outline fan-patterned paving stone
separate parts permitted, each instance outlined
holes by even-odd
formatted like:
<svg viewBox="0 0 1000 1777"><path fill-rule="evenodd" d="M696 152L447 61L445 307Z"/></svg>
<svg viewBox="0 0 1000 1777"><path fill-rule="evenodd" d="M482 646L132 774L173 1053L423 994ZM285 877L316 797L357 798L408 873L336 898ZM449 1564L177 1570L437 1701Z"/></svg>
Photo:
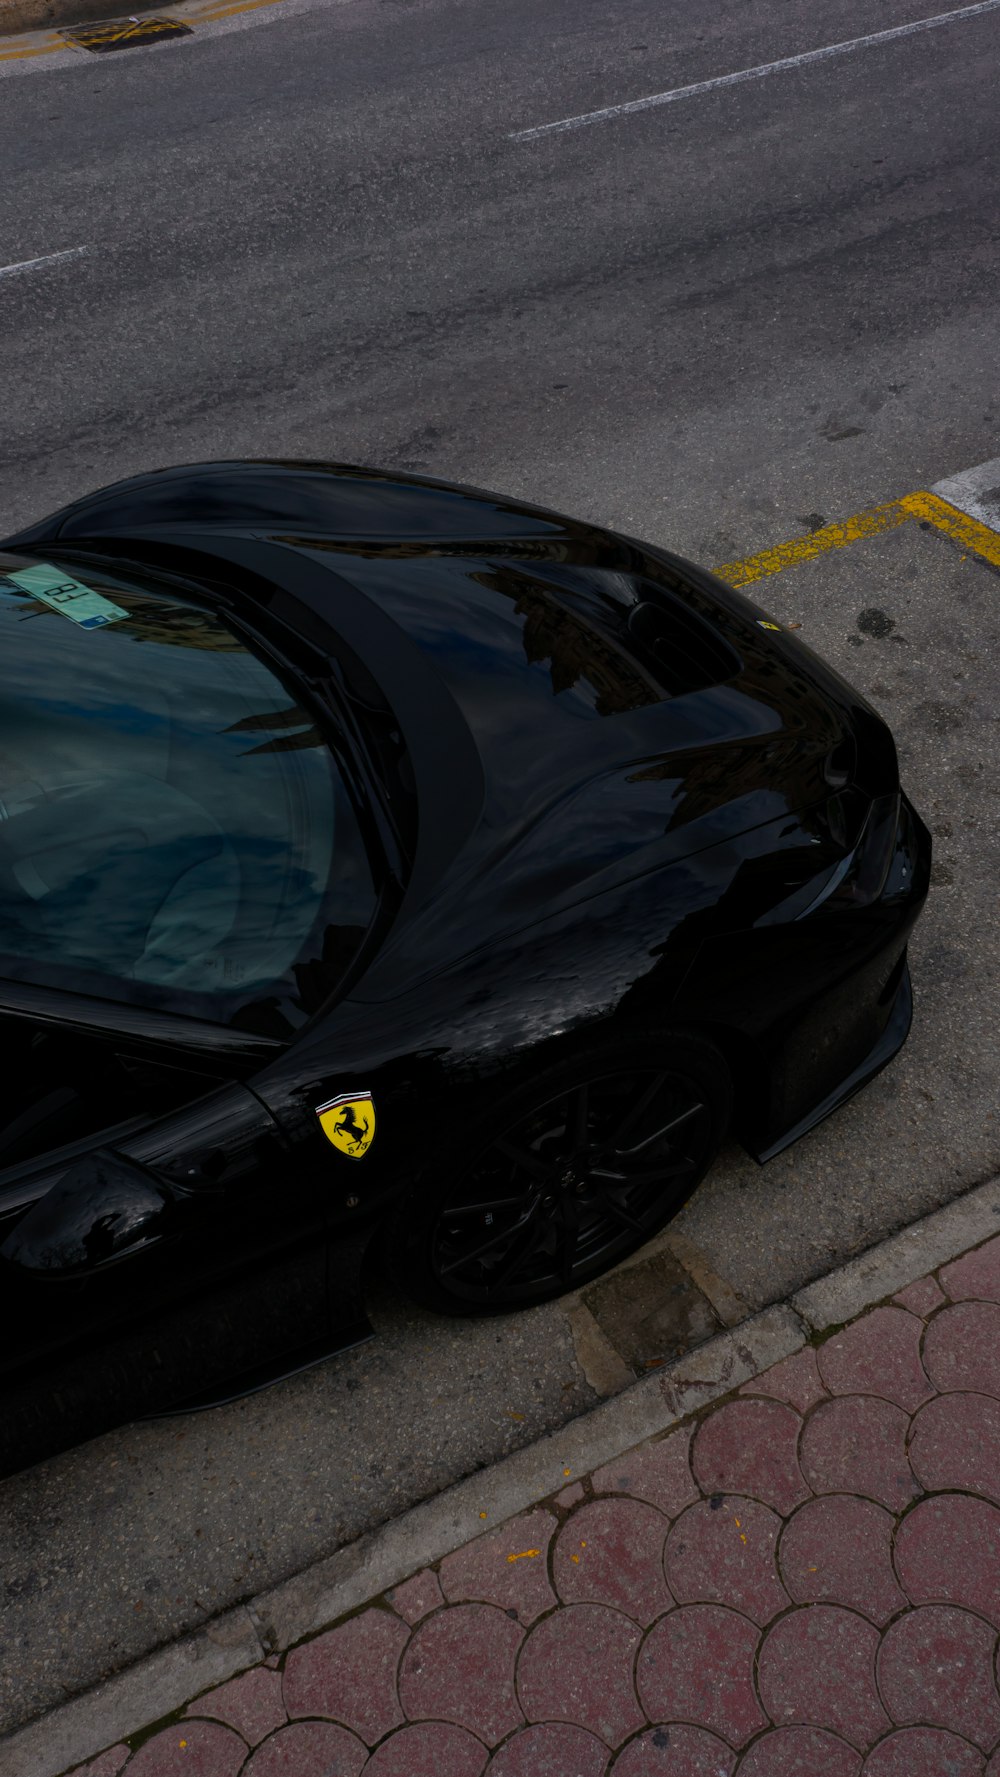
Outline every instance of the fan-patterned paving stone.
<svg viewBox="0 0 1000 1777"><path fill-rule="evenodd" d="M803 1416L820 1401L828 1397L820 1377L813 1347L805 1346L801 1350L773 1366L760 1376L745 1383L739 1391L741 1395L768 1396L788 1404Z"/></svg>
<svg viewBox="0 0 1000 1777"><path fill-rule="evenodd" d="M453 1606L425 1620L415 1631L403 1657L399 1674L399 1695L405 1715L411 1721L427 1719L453 1722L466 1728L491 1747L523 1722L514 1691L514 1667L525 1633L503 1610L489 1604L470 1603Z"/></svg>
<svg viewBox="0 0 1000 1777"><path fill-rule="evenodd" d="M864 1751L893 1726L878 1698L874 1665L880 1637L874 1627L852 1612L835 1606L815 1605L793 1612L771 1627L765 1637L758 1661L758 1686L764 1707L776 1726L796 1724L825 1728Z"/></svg>
<svg viewBox="0 0 1000 1777"><path fill-rule="evenodd" d="M581 1728L564 1723L545 1723L524 1728L494 1753L488 1768L488 1777L569 1777L605 1777L610 1757L609 1749L599 1739Z"/></svg>
<svg viewBox="0 0 1000 1777"><path fill-rule="evenodd" d="M928 1325L924 1340L924 1365L935 1387L941 1392L966 1391L984 1393L1000 1399L1000 1304L989 1302L962 1302L944 1308Z"/></svg>
<svg viewBox="0 0 1000 1777"><path fill-rule="evenodd" d="M901 1583L912 1603L949 1603L968 1609L1000 1627L1000 1511L994 1505L970 1496L948 1493L921 1501L897 1528L895 1547L895 1566Z"/></svg>
<svg viewBox="0 0 1000 1777"><path fill-rule="evenodd" d="M946 1296L933 1276L928 1275L911 1283L893 1297L893 1302L924 1320L946 1300Z"/></svg>
<svg viewBox="0 0 1000 1777"><path fill-rule="evenodd" d="M910 1420L901 1409L875 1396L848 1396L832 1400L819 1407L803 1428L800 1453L801 1470L810 1488L817 1494L858 1493L899 1513L921 1493L905 1453Z"/></svg>
<svg viewBox="0 0 1000 1777"><path fill-rule="evenodd" d="M130 1750L127 1745L119 1744L106 1750L94 1760L84 1765L75 1767L68 1777L119 1777L130 1755Z"/></svg>
<svg viewBox="0 0 1000 1777"><path fill-rule="evenodd" d="M689 1458L692 1428L684 1427L672 1432L666 1437L638 1446L594 1472L591 1479L594 1492L600 1494L626 1493L656 1506L669 1517L675 1517L698 1498L698 1490L693 1479Z"/></svg>
<svg viewBox="0 0 1000 1777"><path fill-rule="evenodd" d="M693 1472L704 1494L734 1493L759 1499L785 1516L810 1495L800 1473L796 1448L802 1423L798 1414L781 1402L755 1399L738 1399L722 1406L701 1423L696 1433L692 1453Z"/></svg>
<svg viewBox="0 0 1000 1777"><path fill-rule="evenodd" d="M646 1627L674 1603L664 1577L663 1556L668 1524L661 1512L650 1505L632 1499L599 1499L575 1511L560 1530L554 1551L553 1572L559 1596L566 1603L595 1602L615 1607Z"/></svg>
<svg viewBox="0 0 1000 1777"><path fill-rule="evenodd" d="M359 1777L368 1757L368 1749L352 1734L338 1725L320 1721L304 1721L294 1723L279 1730L263 1743L252 1756L244 1771L244 1777Z"/></svg>
<svg viewBox="0 0 1000 1777"><path fill-rule="evenodd" d="M966 1254L942 1268L940 1278L942 1286L953 1301L976 1299L1000 1303L1000 1235L979 1248Z"/></svg>
<svg viewBox="0 0 1000 1777"><path fill-rule="evenodd" d="M633 1683L634 1660L643 1634L632 1621L606 1606L582 1604L566 1606L531 1629L518 1662L517 1691L523 1712L531 1722L565 1721L584 1728L615 1748L644 1723Z"/></svg>
<svg viewBox="0 0 1000 1777"><path fill-rule="evenodd" d="M282 1700L282 1682L279 1672L259 1666L201 1696L185 1711L188 1716L207 1717L220 1721L236 1730L251 1748L288 1720Z"/></svg>
<svg viewBox="0 0 1000 1777"><path fill-rule="evenodd" d="M377 1748L364 1769L364 1777L482 1777L489 1756L486 1747L467 1730L454 1724L436 1721L407 1726L395 1732ZM340 1777L335 1771L330 1777Z"/></svg>
<svg viewBox="0 0 1000 1777"><path fill-rule="evenodd" d="M636 1662L639 1697L648 1719L662 1721L678 1720L706 1727L737 1748L768 1724L755 1693L753 1666L761 1631L747 1619L716 1605L689 1605L671 1612L653 1628Z"/></svg>
<svg viewBox="0 0 1000 1777"><path fill-rule="evenodd" d="M687 1509L671 1528L666 1545L665 1565L668 1584L678 1602L712 1602L728 1605L758 1624L765 1624L788 1606L789 1598L778 1576L776 1561L777 1540L783 1521L769 1508L747 1497L715 1495Z"/></svg>
<svg viewBox="0 0 1000 1777"><path fill-rule="evenodd" d="M845 1741L824 1730L794 1726L774 1729L762 1735L744 1755L738 1769L738 1777L860 1777L863 1756Z"/></svg>
<svg viewBox="0 0 1000 1777"><path fill-rule="evenodd" d="M730 1777L735 1767L735 1753L712 1733L696 1727L671 1722L650 1728L625 1747L612 1767L613 1777Z"/></svg>
<svg viewBox="0 0 1000 1777"><path fill-rule="evenodd" d="M247 1747L242 1738L223 1725L209 1722L183 1721L161 1731L143 1745L130 1759L126 1768L129 1777L236 1777L247 1757Z"/></svg>
<svg viewBox="0 0 1000 1777"><path fill-rule="evenodd" d="M896 1724L921 1723L948 1729L989 1752L1000 1739L1000 1704L994 1674L997 1633L979 1618L950 1606L926 1606L908 1612L887 1628L877 1655L877 1676L882 1700Z"/></svg>
<svg viewBox="0 0 1000 1777"><path fill-rule="evenodd" d="M980 1753L967 1742L936 1728L923 1726L905 1728L891 1735L870 1753L863 1767L863 1777L983 1777L984 1761Z"/></svg>
<svg viewBox="0 0 1000 1777"><path fill-rule="evenodd" d="M548 1547L558 1523L549 1511L537 1508L480 1537L441 1562L440 1576L443 1593L450 1603L477 1600L488 1602L508 1612L516 1610L518 1620L527 1627L557 1602L548 1578Z"/></svg>
<svg viewBox="0 0 1000 1777"><path fill-rule="evenodd" d="M292 1651L287 1658L283 1682L283 1698L289 1718L325 1717L338 1721L371 1746L403 1719L396 1688L398 1662L410 1636L406 1626L388 1611L372 1608Z"/></svg>
<svg viewBox="0 0 1000 1777"><path fill-rule="evenodd" d="M445 1602L437 1575L431 1569L424 1569L391 1590L387 1595L387 1599L395 1612L412 1626Z"/></svg>
<svg viewBox="0 0 1000 1777"><path fill-rule="evenodd" d="M1000 1401L992 1396L969 1394L940 1395L917 1413L913 1423L910 1454L911 1465L927 1491L966 1490L1000 1505Z"/></svg>
<svg viewBox="0 0 1000 1777"><path fill-rule="evenodd" d="M833 1395L868 1394L883 1397L910 1414L933 1394L921 1362L920 1343L924 1325L917 1317L897 1307L880 1307L868 1313L825 1341L819 1348L817 1358L820 1377Z"/></svg>
<svg viewBox="0 0 1000 1777"><path fill-rule="evenodd" d="M781 1540L778 1557L780 1571L789 1595L797 1603L831 1603L857 1610L880 1628L907 1603L893 1570L892 1555L894 1519L881 1505L847 1495L829 1495L807 1502L786 1525Z"/></svg>

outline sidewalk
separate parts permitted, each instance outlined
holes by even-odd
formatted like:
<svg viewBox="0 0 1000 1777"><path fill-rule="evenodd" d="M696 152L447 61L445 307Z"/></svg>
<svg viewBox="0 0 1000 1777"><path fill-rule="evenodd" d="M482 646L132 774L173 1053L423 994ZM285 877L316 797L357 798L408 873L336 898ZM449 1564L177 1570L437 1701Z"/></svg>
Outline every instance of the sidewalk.
<svg viewBox="0 0 1000 1777"><path fill-rule="evenodd" d="M495 1777L938 1777L1000 1777L1000 1240L996 1183L964 1198L634 1390L630 1421L614 1400L545 1445L586 1448L617 1442L623 1453L582 1474L565 1465L549 1498L507 1516L509 1459L379 1534L394 1550L336 1558L339 1592L314 1575L308 1608L342 1620L206 1690L191 1671L189 1702L73 1769L84 1777ZM51 1777L38 1732L49 1717L7 1743L19 1777ZM450 1550L382 1591L365 1580L433 1542ZM281 1625L282 1589L251 1612L264 1638L288 1647ZM993 1236L884 1296L929 1257L956 1249L960 1230ZM620 1428L648 1421L654 1396L665 1431L636 1444ZM837 1325L838 1304L879 1302ZM477 1519L483 1532L463 1542L453 1526ZM790 1352L761 1369L760 1354ZM440 1510L451 1497L449 1538Z"/></svg>

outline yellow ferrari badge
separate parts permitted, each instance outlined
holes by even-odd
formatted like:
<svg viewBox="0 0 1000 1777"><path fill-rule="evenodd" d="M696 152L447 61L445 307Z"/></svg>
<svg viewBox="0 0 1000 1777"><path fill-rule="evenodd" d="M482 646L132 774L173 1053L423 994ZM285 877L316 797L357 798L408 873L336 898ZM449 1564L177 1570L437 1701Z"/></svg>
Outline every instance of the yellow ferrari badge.
<svg viewBox="0 0 1000 1777"><path fill-rule="evenodd" d="M343 1093L316 1108L321 1127L327 1138L335 1148L352 1158L361 1158L368 1150L374 1138L376 1124L374 1102L370 1094L362 1091L354 1093Z"/></svg>

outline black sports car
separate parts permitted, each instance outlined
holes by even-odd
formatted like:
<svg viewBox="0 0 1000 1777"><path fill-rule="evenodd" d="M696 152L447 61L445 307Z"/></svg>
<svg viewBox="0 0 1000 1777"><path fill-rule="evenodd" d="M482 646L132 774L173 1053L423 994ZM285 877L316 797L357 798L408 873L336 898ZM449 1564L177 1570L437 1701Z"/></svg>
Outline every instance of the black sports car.
<svg viewBox="0 0 1000 1777"><path fill-rule="evenodd" d="M360 1265L373 1242L402 1288L447 1313L505 1312L579 1286L644 1241L690 1196L730 1126L761 1162L814 1126L884 1065L904 1041L912 1012L905 945L927 891L931 840L900 788L894 742L879 715L798 640L709 573L647 544L469 488L323 463L222 462L150 473L94 494L0 544L0 999L5 1079L0 1141L1 1463L8 1470L128 1417L229 1399L366 1335Z"/></svg>

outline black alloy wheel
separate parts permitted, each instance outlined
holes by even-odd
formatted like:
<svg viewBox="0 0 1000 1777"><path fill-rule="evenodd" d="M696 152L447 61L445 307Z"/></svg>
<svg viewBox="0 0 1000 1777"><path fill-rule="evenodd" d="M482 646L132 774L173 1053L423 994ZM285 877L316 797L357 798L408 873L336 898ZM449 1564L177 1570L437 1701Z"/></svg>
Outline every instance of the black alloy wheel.
<svg viewBox="0 0 1000 1777"><path fill-rule="evenodd" d="M614 1066L608 1059L547 1093L542 1080L526 1110L522 1094L508 1121L496 1116L489 1139L438 1195L436 1208L423 1221L421 1254L410 1240L407 1288L429 1304L453 1313L495 1313L540 1302L580 1286L644 1243L682 1207L711 1162L725 1133L730 1105L729 1076L721 1056L710 1045L692 1037L678 1054L645 1051L641 1065Z"/></svg>

